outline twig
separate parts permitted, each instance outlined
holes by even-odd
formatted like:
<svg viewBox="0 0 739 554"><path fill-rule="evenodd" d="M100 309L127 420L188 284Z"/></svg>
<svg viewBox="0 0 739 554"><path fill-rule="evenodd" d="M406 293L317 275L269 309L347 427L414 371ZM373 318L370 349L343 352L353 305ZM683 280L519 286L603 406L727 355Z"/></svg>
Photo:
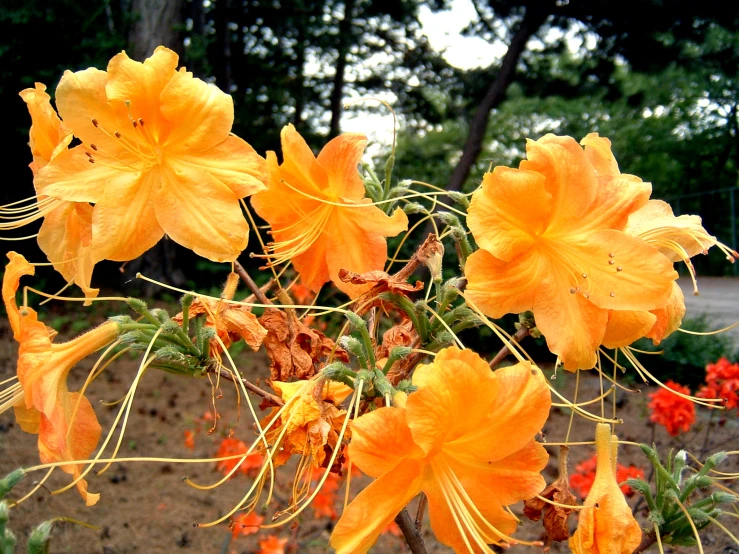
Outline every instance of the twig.
<svg viewBox="0 0 739 554"><path fill-rule="evenodd" d="M706 452L708 448L709 440L710 435L714 417L716 410L712 408L707 426L706 433L704 441L700 451L699 458L702 459Z"/></svg>
<svg viewBox="0 0 739 554"><path fill-rule="evenodd" d="M405 508L395 517L395 521L403 533L405 539L413 554L428 554L422 537L417 529L413 520L408 513L407 509Z"/></svg>
<svg viewBox="0 0 739 554"><path fill-rule="evenodd" d="M425 510L428 502L427 496L422 492L420 497L415 521L415 526L420 534L422 526Z"/></svg>
<svg viewBox="0 0 739 554"><path fill-rule="evenodd" d="M256 386L244 378L240 379L246 389L278 406L284 405L284 401L280 398ZM218 371L221 379L222 378L232 382L235 382L233 375L224 369L219 369ZM208 371L212 373L216 373L216 369Z"/></svg>
<svg viewBox="0 0 739 554"><path fill-rule="evenodd" d="M256 284L238 261L234 261L234 267L235 271L260 303L270 305L273 304Z"/></svg>
<svg viewBox="0 0 739 554"><path fill-rule="evenodd" d="M511 353L511 352L507 345L504 345L489 364L490 368L493 369L506 357ZM521 340L530 334L530 329L522 325L513 336L512 339L515 342L520 343Z"/></svg>
<svg viewBox="0 0 739 554"><path fill-rule="evenodd" d="M649 532L643 535L642 540L638 547L634 550L633 554L638 554L646 550L657 541L656 535L654 530L650 530Z"/></svg>

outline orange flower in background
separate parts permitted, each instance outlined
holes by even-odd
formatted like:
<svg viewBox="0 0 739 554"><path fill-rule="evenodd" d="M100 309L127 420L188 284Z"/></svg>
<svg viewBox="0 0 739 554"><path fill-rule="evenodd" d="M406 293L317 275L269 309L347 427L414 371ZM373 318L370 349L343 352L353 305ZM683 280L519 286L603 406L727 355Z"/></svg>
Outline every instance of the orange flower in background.
<svg viewBox="0 0 739 554"><path fill-rule="evenodd" d="M52 342L55 333L38 320L36 312L28 307L18 309L14 298L22 275L33 275L34 267L18 254L10 251L3 281L3 298L14 335L19 344L17 375L24 392L23 399L15 407L18 423L24 431L39 434L38 445L42 463L79 460L87 459L97 446L101 433L101 428L90 402L79 393L69 392L66 382L68 373L79 361L116 340L121 332L117 323L110 321L66 343L56 344ZM89 506L97 502L99 495L87 493L87 482L82 480L77 483L77 488ZM70 464L60 467L65 472L78 477L83 466L79 464Z"/></svg>
<svg viewBox="0 0 739 554"><path fill-rule="evenodd" d="M695 408L692 401L676 394L672 391L685 395L690 395L690 388L670 380L665 383L666 388L660 388L657 392L649 394L650 401L648 406L651 411L650 420L663 425L671 436L677 436L680 431L687 432L695 421Z"/></svg>
<svg viewBox="0 0 739 554"><path fill-rule="evenodd" d="M92 262L108 259L124 262L135 258L156 244L165 233L176 242L213 261L233 261L247 245L248 225L241 211L240 199L264 188L264 161L246 142L230 133L233 120L233 102L230 96L181 69L177 71L178 55L166 48L158 47L152 56L142 63L131 60L124 51L112 58L106 72L93 68L64 74L56 91L57 108L64 124L82 141L81 145L61 152L36 175L35 183L38 193L69 202L90 202L95 204L92 216Z"/></svg>
<svg viewBox="0 0 739 554"><path fill-rule="evenodd" d="M387 257L386 237L392 237L407 229L407 215L399 208L390 217L365 197L365 188L357 168L366 144L366 138L361 134L348 133L331 140L316 158L293 125L288 125L280 132L284 162L280 165L274 152L267 152L267 164L269 175L268 189L253 196L251 202L257 213L271 225L273 241L269 245L269 264L274 265L290 260L300 274L302 283L316 293L324 283L330 280L342 291L354 297L371 287L353 285L339 280L339 270L344 269L359 273L382 269Z"/></svg>
<svg viewBox="0 0 739 554"><path fill-rule="evenodd" d="M550 350L559 356L567 370L592 368L596 361L596 351L604 338L610 310L645 311L665 307L672 293L672 282L678 277L668 258L643 240L624 232L629 216L647 203L651 187L637 177L620 173L607 140L592 134L583 139L584 150L570 137L547 136L527 143L527 157L517 169L498 167L484 177L481 189L474 193L468 213L468 225L481 249L469 256L465 268L468 298L491 318L533 309L537 325L545 336Z"/></svg>
<svg viewBox="0 0 739 554"><path fill-rule="evenodd" d="M569 483L571 488L584 498L588 495L595 479L595 474L597 466L597 453L590 458L580 463L575 466L575 473L570 476ZM633 465L628 466L618 463L616 470L616 479L618 483L623 483L620 488L623 493L628 497L633 496L634 492L630 486L624 483L629 478L644 478L644 471Z"/></svg>
<svg viewBox="0 0 739 554"><path fill-rule="evenodd" d="M427 495L432 528L438 540L460 552L476 551L492 552L487 544L500 544L516 527L517 520L503 507L538 494L546 484L540 472L547 464L548 454L534 439L548 417L551 401L549 388L541 371L526 362L491 372L486 362L473 352L452 347L441 350L431 364L417 366L412 383L419 388L405 399L403 394L396 395L397 407L383 407L354 419L349 452L353 463L376 480L363 490L346 508L332 534L331 545L340 553L362 553L367 551L386 527L414 496L422 491Z"/></svg>
<svg viewBox="0 0 739 554"><path fill-rule="evenodd" d="M195 447L195 433L191 430L185 430L183 436L184 434L184 443L185 447L193 451Z"/></svg>
<svg viewBox="0 0 739 554"><path fill-rule="evenodd" d="M617 453L618 445L616 436L611 434L610 424L599 423L596 428L597 467L594 483L584 503L587 508L578 511L579 519L577 530L569 541L569 546L575 554L631 554L641 542L642 532L638 522L634 518L616 479Z"/></svg>
<svg viewBox="0 0 739 554"><path fill-rule="evenodd" d="M245 459L235 458L227 460L222 460L217 463L216 469L225 475L230 473L238 464L238 471L244 474L246 474L253 470L257 470L262 467L264 460L264 456L256 452L248 454ZM243 441L230 437L222 440L215 457L226 457L244 454L249 450L247 446Z"/></svg>
<svg viewBox="0 0 739 554"><path fill-rule="evenodd" d="M37 239L40 247L55 268L67 281L76 283L83 291L87 298L95 298L99 291L90 287L91 276L94 265L91 258L92 222L92 206L85 202L69 202L41 196L36 203L37 212L24 219L14 222L14 225L23 224L43 216L44 220L39 231ZM65 151L73 138L71 130L63 124L50 103L50 96L45 92L46 86L36 82L35 87L23 90L20 95L27 105L32 121L29 133L29 144L34 159L30 166L34 175L60 154Z"/></svg>
<svg viewBox="0 0 739 554"><path fill-rule="evenodd" d="M285 547L288 542L288 539L282 539L274 535L271 535L259 540L259 546L260 548L257 554L285 554Z"/></svg>
<svg viewBox="0 0 739 554"><path fill-rule="evenodd" d="M260 529L260 525L264 522L264 517L258 515L254 512L250 512L241 515L234 518L231 524L232 539L236 539L240 536L246 536L258 533Z"/></svg>

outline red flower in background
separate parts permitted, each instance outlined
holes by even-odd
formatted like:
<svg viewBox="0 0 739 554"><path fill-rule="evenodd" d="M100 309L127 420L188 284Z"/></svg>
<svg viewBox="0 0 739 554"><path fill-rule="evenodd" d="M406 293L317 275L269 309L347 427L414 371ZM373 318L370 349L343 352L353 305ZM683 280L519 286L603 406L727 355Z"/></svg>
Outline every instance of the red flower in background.
<svg viewBox="0 0 739 554"><path fill-rule="evenodd" d="M195 433L191 430L184 430L184 443L185 447L193 451L195 447Z"/></svg>
<svg viewBox="0 0 739 554"><path fill-rule="evenodd" d="M725 399L725 408L728 410L739 408L739 361L731 364L726 357L722 357L714 364L708 364L706 367L706 384L698 391L697 396L703 398L714 398Z"/></svg>
<svg viewBox="0 0 739 554"><path fill-rule="evenodd" d="M592 457L576 465L575 472L570 477L570 487L583 498L586 498L589 493L594 481L597 462L597 457L594 453ZM616 479L618 483L622 483L630 478L644 478L644 471L633 465L628 466L618 463L616 473ZM629 497L633 496L634 492L630 486L625 484L620 487L622 492Z"/></svg>
<svg viewBox="0 0 739 554"><path fill-rule="evenodd" d="M666 388L662 388L657 392L649 395L650 399L649 407L651 411L650 420L665 426L670 436L676 436L680 431L687 432L695 421L695 410L693 402L670 391L674 391L686 395L690 394L689 388L670 380L665 384Z"/></svg>

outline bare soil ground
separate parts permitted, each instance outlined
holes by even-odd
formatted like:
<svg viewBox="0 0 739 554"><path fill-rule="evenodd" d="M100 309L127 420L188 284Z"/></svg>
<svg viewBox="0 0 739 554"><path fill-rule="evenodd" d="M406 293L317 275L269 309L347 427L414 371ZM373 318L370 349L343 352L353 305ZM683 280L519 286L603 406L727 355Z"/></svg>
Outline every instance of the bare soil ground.
<svg viewBox="0 0 739 554"><path fill-rule="evenodd" d="M193 528L193 522L208 522L220 517L239 501L252 481L240 476L213 490L202 491L191 488L181 480L186 476L199 483L212 483L220 477L213 463L194 464L127 462L116 463L102 475L89 474L89 490L101 493L100 503L88 509L74 490L54 496L48 492L66 484L70 477L57 471L42 489L11 511L11 526L22 542L34 525L60 515L95 525L94 529L68 523L61 524L53 532L52 553L84 554L173 553L256 553L258 540L270 531L228 541L229 531L224 523L208 529ZM205 426L196 434L193 452L184 446L183 432L196 429L195 420L209 410L211 387L207 380L186 379L154 371L145 374L136 396L119 457L151 456L175 458L206 458L214 455L220 441L233 425L237 437L248 442L252 438L251 422L242 406L242 420L237 426L233 389L223 386L223 398L217 402L221 416L216 432L208 437ZM698 455L710 430L704 456L719 450L739 450L739 420L736 415L715 417L709 426L710 411L699 406L697 423L688 435L671 438L662 427L654 428L648 422L648 394L656 389L642 385L640 394L620 394L618 414L626 422L618 428L621 440L655 443L664 455L671 448L686 448ZM138 360L120 359L92 384L87 394L95 407L104 431L110 428L118 406L105 407L97 402L118 400L125 394L138 368ZM0 476L18 467L34 465L38 459L36 437L22 432L10 412L0 415ZM322 553L331 551L328 544L332 522L327 518L315 518L310 508L294 527L274 530L280 537L289 538L293 552ZM0 326L0 381L15 373L16 346L4 322ZM705 554L736 554L738 547L717 528L702 534ZM544 430L548 443L564 440L569 420L568 409L555 408ZM246 376L253 380L268 375L263 355L242 355L236 360ZM378 553L408 551L402 538L384 535L372 551ZM570 439L581 441L593 440L594 424L576 417ZM290 470L278 477L275 506L283 507L290 496ZM646 461L637 447L623 446L619 461L647 469ZM583 374L580 400L595 398L599 395L598 381L593 375ZM69 377L70 390L78 390L94 360L86 361ZM561 374L553 384L570 399L574 389L574 374ZM593 454L593 446L574 446L570 455L570 468ZM541 524L525 521L519 529L521 538L540 538ZM33 480L43 477L42 471L29 476L12 494L15 499L30 489ZM436 543L427 523L424 529L429 552L451 552ZM556 477L556 446L545 475L549 482ZM739 456L732 456L721 470L739 472ZM739 534L739 519L725 518L725 526ZM697 552L696 548L669 549L665 552ZM568 552L566 545L553 545L552 552ZM533 547L516 546L513 551L536 551ZM728 485L739 491L739 484ZM361 488L352 485L352 493Z"/></svg>

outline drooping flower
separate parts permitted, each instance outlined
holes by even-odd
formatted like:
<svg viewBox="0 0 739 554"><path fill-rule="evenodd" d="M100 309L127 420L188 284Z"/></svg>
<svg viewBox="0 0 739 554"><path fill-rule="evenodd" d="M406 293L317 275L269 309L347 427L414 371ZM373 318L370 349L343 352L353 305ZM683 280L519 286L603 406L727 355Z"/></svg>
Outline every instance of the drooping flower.
<svg viewBox="0 0 739 554"><path fill-rule="evenodd" d="M597 453L591 457L575 466L575 473L570 476L569 482L571 487L583 498L587 497L592 487L595 477L597 465ZM618 483L625 483L620 487L625 496L630 497L634 494L633 490L625 481L630 478L644 478L644 471L633 465L626 466L618 462L616 470L616 479Z"/></svg>
<svg viewBox="0 0 739 554"><path fill-rule="evenodd" d="M92 206L85 202L67 202L47 197L39 196L36 206L37 211L27 219L32 220L42 216L44 219L37 238L40 247L47 256L56 270L69 282L75 282L82 290L87 298L95 298L99 291L90 287L91 276L94 264L91 259L92 221ZM29 144L34 159L30 165L34 175L60 154L65 151L73 138L71 130L63 124L50 103L50 96L45 92L46 86L36 82L35 87L23 90L20 95L27 105L32 121L29 133ZM22 220L16 224L23 224Z"/></svg>
<svg viewBox="0 0 739 554"><path fill-rule="evenodd" d="M594 483L584 503L585 509L579 510L579 520L576 532L569 540L569 545L574 554L631 554L641 542L642 533L639 523L635 520L616 479L617 450L618 444L615 435L611 436L611 430L609 424L599 423L596 429L597 466Z"/></svg>
<svg viewBox="0 0 739 554"><path fill-rule="evenodd" d="M260 529L260 525L264 522L264 517L259 515L252 511L233 518L231 525L232 539L236 539L240 536L246 536L258 533Z"/></svg>
<svg viewBox="0 0 739 554"><path fill-rule="evenodd" d="M233 261L247 245L248 226L241 210L240 199L264 188L264 161L246 142L230 133L233 120L233 102L231 97L182 69L177 71L178 55L166 48L158 47L152 56L142 63L132 60L123 52L111 58L106 72L93 68L64 74L56 91L57 108L64 124L82 141L81 145L61 152L35 176L37 193L66 201L95 203L92 218L92 262L107 259L125 261L135 258L156 244L165 233L176 242L213 261Z"/></svg>
<svg viewBox="0 0 739 554"><path fill-rule="evenodd" d="M649 394L650 401L648 406L651 412L649 420L663 425L671 436L677 436L680 431L687 432L695 421L695 408L692 401L677 394L675 392L685 395L690 395L690 389L669 379L665 384L665 388L661 387L657 392Z"/></svg>
<svg viewBox="0 0 739 554"><path fill-rule="evenodd" d="M739 363L730 363L727 358L723 357L715 363L706 365L706 385L702 386L696 396L703 398L716 399L714 398L725 399L724 407L728 410L739 408Z"/></svg>
<svg viewBox="0 0 739 554"><path fill-rule="evenodd" d="M202 314L206 315L206 326L215 329L220 342L216 338L211 339L210 348L211 356L218 354L222 351L221 342L226 349L234 342L242 338L254 351L258 350L267 334L267 330L262 327L257 318L247 306L230 302L235 294L239 278L236 273L230 273L223 291L219 300L202 297L195 298L189 308L189 318L192 319ZM180 323L183 321L183 313L177 315L172 319Z"/></svg>
<svg viewBox="0 0 739 554"><path fill-rule="evenodd" d="M19 344L17 375L24 392L23 401L15 406L17 420L25 431L39 434L38 444L41 461L45 463L87 459L96 447L101 434L101 428L89 400L79 393L68 391L66 380L68 373L79 361L116 340L120 333L119 324L110 321L66 343L52 343L55 333L38 320L36 312L30 308L17 308L15 296L21 276L34 274L34 267L18 254L10 251L3 281L3 298L14 335ZM82 480L77 483L77 488L88 505L95 504L100 495L87 493L87 482ZM79 464L69 464L60 467L65 472L78 477L83 466Z"/></svg>
<svg viewBox="0 0 739 554"><path fill-rule="evenodd" d="M527 157L517 169L498 167L484 177L482 188L472 196L467 223L481 249L469 256L466 265L468 298L488 316L495 317L532 310L538 327L545 336L550 350L559 356L567 369L592 368L596 361L596 350L604 338L610 310L646 311L664 307L669 300L677 274L668 258L647 242L624 232L629 216L647 203L651 187L637 177L620 173L607 140L591 135L583 139L584 151L572 137L547 136L527 143Z"/></svg>
<svg viewBox="0 0 739 554"><path fill-rule="evenodd" d="M288 125L280 132L284 161L280 165L274 152L267 152L268 189L252 196L251 202L258 214L270 224L273 241L269 246L269 263L275 265L291 259L300 276L302 283L316 293L324 283L330 280L341 290L354 298L370 286L358 286L343 282L339 277L339 270L344 269L359 273L382 269L387 257L386 237L395 236L407 228L407 215L398 208L390 217L365 197L365 188L357 168L366 144L366 139L362 134L348 133L331 140L316 158L293 125Z"/></svg>
<svg viewBox="0 0 739 554"><path fill-rule="evenodd" d="M367 551L386 527L414 496L422 491L427 495L432 529L440 541L460 552L492 552L487 545L504 541L516 527L516 519L502 508L533 496L544 488L545 482L539 472L547 465L548 454L534 439L548 416L551 403L550 392L541 371L526 362L491 372L486 362L473 352L452 347L440 351L431 364L417 366L412 383L419 388L405 399L402 393L396 396L397 407L382 407L353 421L349 454L354 464L376 480L361 492L346 508L332 535L331 544L340 553L362 553Z"/></svg>
<svg viewBox="0 0 739 554"><path fill-rule="evenodd" d="M294 454L299 454L306 460L299 465L305 471L323 467L328 453L339 447L338 440L339 434L347 415L347 411L336 407L352 393L353 389L341 383L330 381L317 384L304 380L287 383L278 381L272 381L272 386L286 404L283 408L275 408L261 421L264 427L275 417L279 418L266 434L268 442L273 443L282 434L281 447L273 459L276 466L282 465ZM315 386L321 387L320 394L316 395ZM298 476L295 481L302 481L304 477ZM310 480L309 472L306 477Z"/></svg>

